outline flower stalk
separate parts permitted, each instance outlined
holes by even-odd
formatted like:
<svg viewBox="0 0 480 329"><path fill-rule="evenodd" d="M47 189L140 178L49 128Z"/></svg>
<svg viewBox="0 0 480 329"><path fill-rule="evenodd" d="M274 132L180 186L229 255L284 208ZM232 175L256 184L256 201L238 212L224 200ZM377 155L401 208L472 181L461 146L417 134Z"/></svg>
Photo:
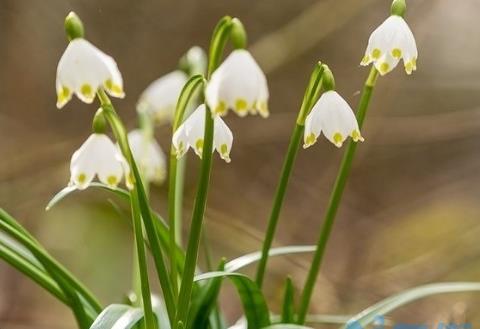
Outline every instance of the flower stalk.
<svg viewBox="0 0 480 329"><path fill-rule="evenodd" d="M106 118L112 129L122 151L130 166L133 174L134 184L131 194L132 206L133 215L139 218L134 218L134 226L141 228L137 221L142 219L148 239L150 243L150 247L165 300L168 314L170 319L173 319L175 311L174 297L162 253L160 247L159 239L156 233L146 194L143 186L141 177L129 147L126 131L123 125L107 95L103 90L99 90L97 94ZM135 233L139 265L140 277L142 280L142 298L146 321L148 315L151 319L155 320L152 310L150 292L146 297L148 284L147 268L144 248L138 246L143 242L142 230L136 230ZM152 328L156 328L156 322ZM143 248L143 256L141 254Z"/></svg>
<svg viewBox="0 0 480 329"><path fill-rule="evenodd" d="M348 145L342 160L330 199L324 219L323 225L321 229L316 249L302 294L297 322L304 325L309 307L311 298L315 284L321 265L327 243L329 239L347 180L350 172L353 159L356 151L357 143L352 140ZM356 115L359 127L362 127L378 75L377 70L373 65L363 88Z"/></svg>
<svg viewBox="0 0 480 329"><path fill-rule="evenodd" d="M168 201L168 213L170 240L170 274L174 296L177 297L178 291L178 274L176 262L176 251L177 245L180 241L180 235L179 230L181 218L180 213L182 199L181 194L182 181L184 173L184 159L177 160L176 151L172 142L169 163L169 178ZM193 75L187 82L180 93L175 112L172 128L173 135L181 124L183 120L188 104L198 88L205 84L205 78L201 75Z"/></svg>
<svg viewBox="0 0 480 329"><path fill-rule="evenodd" d="M201 232L206 205L208 189L211 171L214 129L214 120L210 110L207 106L205 113L205 124L202 155L202 161L199 179L192 217L190 232L187 247L184 271L183 272L177 307L177 311L173 328L183 328L187 320L195 270L201 236ZM232 36L231 31L235 29L234 40L234 46L246 46L246 36L240 21L237 19L226 16L219 22L214 30L209 51L209 57L207 75L208 80L217 67L218 67L223 54L226 43Z"/></svg>
<svg viewBox="0 0 480 329"><path fill-rule="evenodd" d="M322 77L324 70L324 66L319 61L316 65L313 71L303 99L296 123L291 136L286 156L284 162L280 178L275 195L273 204L262 248L262 255L258 265L256 276L256 284L261 287L263 283L268 257L272 244L279 218L280 212L282 208L288 183L298 151L300 147L305 124L305 120L315 101L320 91L322 83Z"/></svg>

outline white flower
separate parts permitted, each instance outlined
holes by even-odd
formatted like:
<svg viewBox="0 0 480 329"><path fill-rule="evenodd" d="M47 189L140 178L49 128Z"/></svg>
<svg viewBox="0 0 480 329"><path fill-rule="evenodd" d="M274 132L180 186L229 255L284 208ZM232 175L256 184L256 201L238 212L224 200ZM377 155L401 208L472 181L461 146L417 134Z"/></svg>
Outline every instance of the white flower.
<svg viewBox="0 0 480 329"><path fill-rule="evenodd" d="M409 74L416 70L416 63L418 55L415 39L411 30L403 18L396 15L392 15L383 22L370 36L364 58L360 64L366 66L373 62L378 71L383 75L389 72L395 68L401 59L403 60L406 72Z"/></svg>
<svg viewBox="0 0 480 329"><path fill-rule="evenodd" d="M123 81L115 60L101 51L85 39L81 38L76 38L70 42L58 64L56 80L57 102L57 107L62 108L71 98L74 92L81 101L88 103L92 103L95 97L97 90L102 87L112 96L121 98L125 95L123 89Z"/></svg>
<svg viewBox="0 0 480 329"><path fill-rule="evenodd" d="M83 189L87 188L94 178L96 174L101 182L115 188L124 176L128 187L131 188L130 172L129 167L125 159L118 149L108 136L101 134L93 133L72 156L70 167L71 175L70 184L74 185L79 189Z"/></svg>
<svg viewBox="0 0 480 329"><path fill-rule="evenodd" d="M137 104L137 111L140 113L145 113L149 115L159 123L172 120L175 110L178 98L183 87L187 81L187 75L182 71L176 70L161 77L150 84L141 95Z"/></svg>
<svg viewBox="0 0 480 329"><path fill-rule="evenodd" d="M206 89L206 101L213 114L225 115L229 109L233 109L239 116L244 116L249 113L254 114L258 113L263 117L268 117L268 101L269 95L266 77L254 59L248 51L243 49L237 49L232 52L212 75Z"/></svg>
<svg viewBox="0 0 480 329"><path fill-rule="evenodd" d="M178 159L185 154L191 146L197 155L201 158L203 150L205 125L205 115L206 107L203 103L193 112L177 130L174 134L172 140L177 157ZM233 134L229 128L219 116L215 116L214 124L213 148L217 151L221 158L227 162L227 163L231 161L229 154L230 154L233 141Z"/></svg>
<svg viewBox="0 0 480 329"><path fill-rule="evenodd" d="M364 140L360 133L359 127L355 116L352 110L348 104L337 92L331 90L322 94L320 98L314 106L312 110L307 117L305 124L304 143L304 149L316 143L315 142L322 131L326 138L336 146L341 147L346 138L350 135L355 142Z"/></svg>
<svg viewBox="0 0 480 329"><path fill-rule="evenodd" d="M165 155L160 146L156 141L153 136L149 136L139 129L129 132L128 137L129 144L134 158L141 170L147 180L158 184L163 182L166 176L166 162Z"/></svg>
<svg viewBox="0 0 480 329"><path fill-rule="evenodd" d="M227 328L230 329L247 329L248 325L246 318L242 316L242 317L237 320L235 324Z"/></svg>

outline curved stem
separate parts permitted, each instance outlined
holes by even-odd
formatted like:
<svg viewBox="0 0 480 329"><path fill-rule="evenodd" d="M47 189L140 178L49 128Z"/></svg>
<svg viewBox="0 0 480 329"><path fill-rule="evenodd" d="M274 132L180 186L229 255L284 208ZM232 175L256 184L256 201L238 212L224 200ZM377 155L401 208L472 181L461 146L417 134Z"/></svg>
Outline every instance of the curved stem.
<svg viewBox="0 0 480 329"><path fill-rule="evenodd" d="M214 121L210 110L207 105L205 113L205 121L204 144L202 155L202 161L197 191L192 216L191 227L188 241L184 271L183 272L179 296L178 305L174 328L180 328L186 325L191 295L196 264L197 260L202 227L206 203L211 170L213 145ZM226 43L230 37L232 29L235 25L241 24L238 19L233 19L227 16L220 20L214 31L209 51L209 59L207 75L208 80L219 65ZM243 28L241 25L236 31L236 38L239 43L242 38L246 39L244 34L242 36Z"/></svg>
<svg viewBox="0 0 480 329"><path fill-rule="evenodd" d="M142 179L137 166L133 158L129 145L125 128L122 123L108 97L103 90L99 90L98 95L104 114L112 129L121 149L123 154L130 166L134 181L134 187L130 194L131 194L132 209L138 210L131 215L138 216L143 222L150 246L156 268L157 273L163 293L170 320L172 321L175 313L175 306L171 283L170 283L163 256L160 246L159 238L156 232L147 196L142 183ZM145 296L146 289L142 289L142 297L144 304L144 313L151 312L153 318L153 312L151 308L147 308L150 303L151 296ZM138 243L137 250L140 262L144 256L140 255L141 250L138 250ZM147 268L146 263L138 268L141 271ZM145 273L140 275L145 277Z"/></svg>
<svg viewBox="0 0 480 329"><path fill-rule="evenodd" d="M269 254L272 244L286 192L287 186L300 145L304 129L304 125L306 117L311 109L321 87L321 80L324 68L322 64L318 62L313 71L302 102L297 121L293 130L279 181L275 195L266 233L262 247L262 255L257 268L256 279L257 285L261 288L263 282Z"/></svg>
<svg viewBox="0 0 480 329"><path fill-rule="evenodd" d="M176 298L178 293L178 273L176 263L176 251L179 240L178 227L180 227L180 218L179 210L181 207L181 198L180 189L176 189L183 179L184 169L184 161L180 161L180 166L178 166L178 162L173 145L172 143L170 152L169 169L168 209L169 230L170 244L169 249L170 263L170 277L172 284L174 297ZM204 84L205 80L202 75L195 75L188 80L181 92L177 103L172 130L173 135L183 121L186 110L190 100L193 96L198 88Z"/></svg>
<svg viewBox="0 0 480 329"><path fill-rule="evenodd" d="M137 196L136 194L132 194L132 200L131 205L133 217L133 228L137 253L139 280L144 310L145 328L148 329L152 329L157 328L156 319L153 312L149 282L145 248L143 236L143 230L138 200L136 200Z"/></svg>
<svg viewBox="0 0 480 329"><path fill-rule="evenodd" d="M357 143L350 141L344 154L330 199L318 240L317 246L302 294L298 317L298 324L304 324L315 284L321 265L322 260L324 255L327 243L331 233L336 215L347 180L349 174L356 149ZM359 127L362 127L369 104L378 75L378 71L373 66L364 86L356 114Z"/></svg>

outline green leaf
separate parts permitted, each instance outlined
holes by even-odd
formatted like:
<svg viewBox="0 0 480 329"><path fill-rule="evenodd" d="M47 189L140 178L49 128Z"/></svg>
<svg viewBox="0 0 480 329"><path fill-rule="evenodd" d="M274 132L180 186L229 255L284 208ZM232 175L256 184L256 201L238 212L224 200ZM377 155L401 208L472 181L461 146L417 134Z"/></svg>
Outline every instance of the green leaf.
<svg viewBox="0 0 480 329"><path fill-rule="evenodd" d="M273 325L263 328L264 329L313 329L313 328L301 325L292 324L288 323L284 323L286 324L277 324Z"/></svg>
<svg viewBox="0 0 480 329"><path fill-rule="evenodd" d="M168 251L170 238L169 237L169 230L167 225L164 219L158 213L152 212L152 216L154 217L154 225L160 240L161 245L164 250ZM96 182L92 182L89 187L102 189L112 192L119 197L125 201L130 202L130 194L127 190L117 187L112 187L108 185L102 183ZM58 203L68 196L74 192L79 190L74 187L66 187L55 195L50 201L45 209L49 210ZM183 270L183 266L185 259L185 255L182 249L177 245L177 254L176 256L177 264L180 274Z"/></svg>
<svg viewBox="0 0 480 329"><path fill-rule="evenodd" d="M383 316L396 309L404 305L425 297L439 294L465 292L480 291L480 283L476 282L453 282L451 283L440 283L424 285L411 289L405 291L387 298L371 306L349 320L347 324L341 328L353 328L353 326L361 325L363 327L373 322L377 316Z"/></svg>
<svg viewBox="0 0 480 329"><path fill-rule="evenodd" d="M132 307L127 305L119 304L113 304L108 306L100 313L91 326L90 329L129 329L136 325L143 317L143 313L141 309Z"/></svg>
<svg viewBox="0 0 480 329"><path fill-rule="evenodd" d="M258 329L270 325L269 312L264 296L255 283L249 278L243 274L226 272L224 271L219 271L217 272L209 272L199 275L194 278L194 282L217 278L227 278L235 285L243 306L244 312L248 325L248 329Z"/></svg>
<svg viewBox="0 0 480 329"><path fill-rule="evenodd" d="M210 314L216 305L223 278L220 276L211 280L205 285L196 287L194 296L192 299L192 303L190 307L189 317L187 324L187 328L204 329L208 328ZM224 271L225 261L222 261L218 268L219 272Z"/></svg>
<svg viewBox="0 0 480 329"><path fill-rule="evenodd" d="M294 289L292 281L290 277L288 277L286 281L285 288L284 298L282 310L282 318L281 322L284 323L294 323L295 310L294 299Z"/></svg>
<svg viewBox="0 0 480 329"><path fill-rule="evenodd" d="M257 251L252 253L241 256L228 262L225 266L225 272L235 272L242 268L254 263L260 260L261 256L261 252ZM315 245L299 245L297 246L290 246L274 248L270 249L269 254L270 257L275 256L294 254L301 253L307 253L314 252L316 247Z"/></svg>
<svg viewBox="0 0 480 329"><path fill-rule="evenodd" d="M48 203L46 207L47 211L54 207L57 203L64 199L67 196L76 191L80 191L74 186L67 186L56 194ZM90 187L95 187L111 191L122 198L129 200L129 192L123 189L116 187L112 187L108 185L101 183L95 182L90 183Z"/></svg>

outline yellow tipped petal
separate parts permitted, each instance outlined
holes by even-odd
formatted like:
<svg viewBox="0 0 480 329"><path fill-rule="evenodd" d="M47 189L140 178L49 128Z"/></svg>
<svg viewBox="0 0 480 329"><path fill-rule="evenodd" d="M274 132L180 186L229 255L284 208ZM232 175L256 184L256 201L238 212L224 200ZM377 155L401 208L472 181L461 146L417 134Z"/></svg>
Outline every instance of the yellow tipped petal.
<svg viewBox="0 0 480 329"><path fill-rule="evenodd" d="M398 59L400 59L402 55L402 50L398 48L393 48L395 49L392 49L391 53L393 58Z"/></svg>
<svg viewBox="0 0 480 329"><path fill-rule="evenodd" d="M352 139L356 142L360 141L361 142L365 141L364 140L364 138L363 138L358 130L354 130L351 135Z"/></svg>
<svg viewBox="0 0 480 329"><path fill-rule="evenodd" d="M371 54L371 57L376 60L380 58L382 54L381 50L377 48L373 49L373 50Z"/></svg>
<svg viewBox="0 0 480 329"><path fill-rule="evenodd" d="M88 99L93 99L94 97L94 92L92 86L88 84L83 84L81 87L80 91L83 96Z"/></svg>
<svg viewBox="0 0 480 329"><path fill-rule="evenodd" d="M240 114L246 114L248 110L248 105L246 100L244 99L237 99L235 102L235 111Z"/></svg>
<svg viewBox="0 0 480 329"><path fill-rule="evenodd" d="M338 147L339 149L343 144L343 140L344 140L342 135L338 132L333 135L333 137L334 145Z"/></svg>
<svg viewBox="0 0 480 329"><path fill-rule="evenodd" d="M107 177L107 181L108 185L114 187L118 185L118 180L116 176L112 175L111 175Z"/></svg>
<svg viewBox="0 0 480 329"><path fill-rule="evenodd" d="M380 63L379 72L383 75L389 72L390 66L387 62L383 62L381 65Z"/></svg>
<svg viewBox="0 0 480 329"><path fill-rule="evenodd" d="M305 149L316 143L317 137L314 133L313 133L311 133L305 138L303 148Z"/></svg>
<svg viewBox="0 0 480 329"><path fill-rule="evenodd" d="M226 102L220 101L217 105L214 110L214 114L217 114L222 116L226 114L227 110Z"/></svg>
<svg viewBox="0 0 480 329"><path fill-rule="evenodd" d="M58 108L62 108L71 98L71 92L69 88L64 86L63 86L59 92L57 94L57 106Z"/></svg>

